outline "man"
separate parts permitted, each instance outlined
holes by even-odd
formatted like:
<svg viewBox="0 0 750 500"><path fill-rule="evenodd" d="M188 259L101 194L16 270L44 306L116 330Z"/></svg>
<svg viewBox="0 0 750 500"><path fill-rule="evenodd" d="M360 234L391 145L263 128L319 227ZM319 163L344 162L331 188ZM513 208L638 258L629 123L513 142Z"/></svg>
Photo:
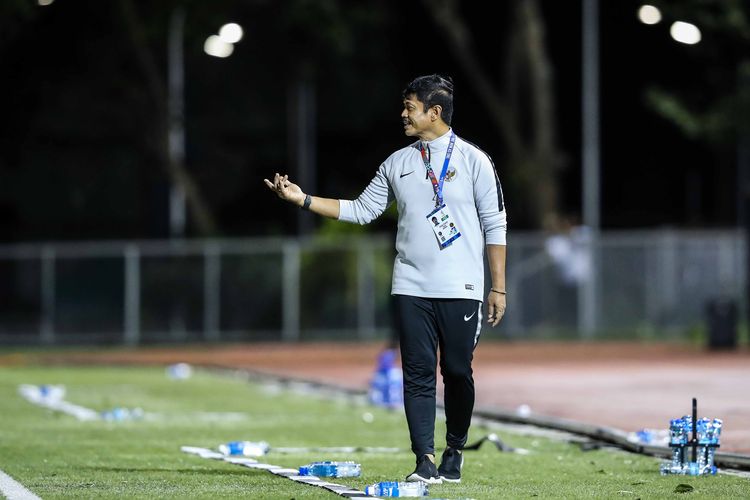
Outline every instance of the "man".
<svg viewBox="0 0 750 500"><path fill-rule="evenodd" d="M279 173L264 183L281 198L320 215L361 224L369 223L383 212L391 202L396 201L399 215L392 286L404 377L404 403L413 451L417 458L417 468L406 480L431 483L460 482L463 459L462 450L467 440L475 395L471 364L481 328L484 281L484 245L487 251L492 283L487 298L488 321L494 328L505 312L505 269L506 217L501 187L491 159L474 145L458 137L450 127L453 109L453 82L438 75L417 77L404 89L402 118L405 134L420 140L391 155L379 168L374 178L360 196L354 201L311 197ZM438 346L440 354L439 364L444 384L444 401L447 431L446 444L439 469L435 465L434 433L436 402L436 368ZM446 239L452 226L457 230Z"/></svg>

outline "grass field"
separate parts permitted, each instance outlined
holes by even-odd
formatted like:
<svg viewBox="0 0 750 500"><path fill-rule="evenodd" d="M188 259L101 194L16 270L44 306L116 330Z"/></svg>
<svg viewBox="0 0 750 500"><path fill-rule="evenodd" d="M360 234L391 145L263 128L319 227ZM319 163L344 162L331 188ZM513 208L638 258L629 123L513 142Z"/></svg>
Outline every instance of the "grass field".
<svg viewBox="0 0 750 500"><path fill-rule="evenodd" d="M0 468L41 498L336 498L332 493L259 471L181 453L180 445L192 445L215 449L221 443L233 440L267 441L274 447L366 445L408 448L408 435L403 414L364 406L349 399L328 399L285 389L277 390L200 370L187 380L175 381L166 377L164 370L152 368L30 367L0 367ZM489 444L474 452L467 452L462 484L431 486L432 498L685 498L747 498L750 494L750 479L726 475L702 478L659 476L657 459L610 450L581 451L578 446L545 438L500 432L501 438L510 445L531 450L529 455L501 453ZM294 468L314 460L354 460L362 464L363 477L334 480L363 490L365 485L384 480L400 480L413 469L413 456L407 451L389 454L322 455L318 454L283 454L271 452L263 460L269 463ZM105 410L117 406L143 409L146 413L144 420L112 422L80 422L73 417L30 404L18 395L18 384L65 384L67 401L96 410ZM675 493L675 488L683 482L694 487L691 493ZM481 438L488 430L474 427L469 440ZM442 448L443 424L439 424L437 446ZM369 424L361 416L368 411L375 417Z"/></svg>

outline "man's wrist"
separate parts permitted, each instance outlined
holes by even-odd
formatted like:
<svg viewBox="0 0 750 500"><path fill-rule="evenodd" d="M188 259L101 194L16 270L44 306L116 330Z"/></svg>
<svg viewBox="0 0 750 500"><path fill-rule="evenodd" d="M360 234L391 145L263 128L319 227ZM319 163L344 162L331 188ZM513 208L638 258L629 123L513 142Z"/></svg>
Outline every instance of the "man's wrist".
<svg viewBox="0 0 750 500"><path fill-rule="evenodd" d="M302 210L309 210L310 205L312 201L312 197L308 194L306 195L305 195L302 201L301 205L299 205Z"/></svg>
<svg viewBox="0 0 750 500"><path fill-rule="evenodd" d="M489 292L493 292L502 295L506 295L506 292L505 287L491 287Z"/></svg>

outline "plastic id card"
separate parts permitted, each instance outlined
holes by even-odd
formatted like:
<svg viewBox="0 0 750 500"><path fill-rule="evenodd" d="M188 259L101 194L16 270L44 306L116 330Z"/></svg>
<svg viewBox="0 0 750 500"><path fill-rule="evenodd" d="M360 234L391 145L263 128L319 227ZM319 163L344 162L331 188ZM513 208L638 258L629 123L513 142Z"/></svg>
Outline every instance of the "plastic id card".
<svg viewBox="0 0 750 500"><path fill-rule="evenodd" d="M446 205L442 204L426 216L427 221L434 232L441 249L445 248L451 244L462 235L461 234L455 222Z"/></svg>

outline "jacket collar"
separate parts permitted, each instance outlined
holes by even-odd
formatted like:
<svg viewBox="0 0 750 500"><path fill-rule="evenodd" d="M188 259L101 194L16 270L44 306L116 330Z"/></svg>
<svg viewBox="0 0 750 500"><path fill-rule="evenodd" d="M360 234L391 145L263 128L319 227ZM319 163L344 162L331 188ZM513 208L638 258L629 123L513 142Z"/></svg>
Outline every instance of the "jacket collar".
<svg viewBox="0 0 750 500"><path fill-rule="evenodd" d="M447 150L450 141L451 133L454 131L451 127L447 132L441 136L431 141L423 141L422 144L427 147L432 151L440 151Z"/></svg>

